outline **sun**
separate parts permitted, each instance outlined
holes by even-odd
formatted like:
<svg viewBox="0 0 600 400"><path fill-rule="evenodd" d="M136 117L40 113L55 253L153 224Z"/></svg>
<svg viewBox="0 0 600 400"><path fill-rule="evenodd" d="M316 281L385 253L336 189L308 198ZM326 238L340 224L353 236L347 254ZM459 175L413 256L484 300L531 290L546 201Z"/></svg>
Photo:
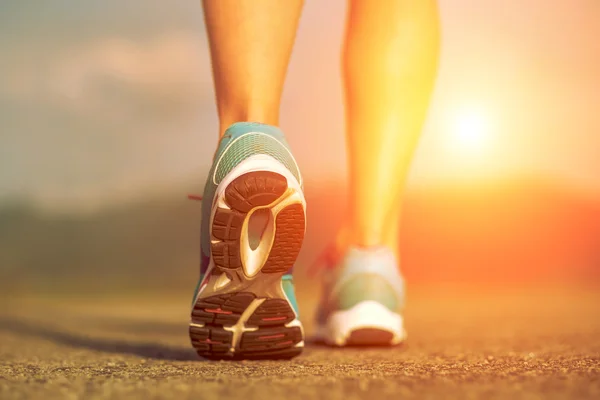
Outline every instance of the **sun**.
<svg viewBox="0 0 600 400"><path fill-rule="evenodd" d="M456 113L450 140L453 148L458 152L462 154L468 153L473 154L480 154L489 146L491 139L490 125L488 117L484 111L476 108L465 108Z"/></svg>

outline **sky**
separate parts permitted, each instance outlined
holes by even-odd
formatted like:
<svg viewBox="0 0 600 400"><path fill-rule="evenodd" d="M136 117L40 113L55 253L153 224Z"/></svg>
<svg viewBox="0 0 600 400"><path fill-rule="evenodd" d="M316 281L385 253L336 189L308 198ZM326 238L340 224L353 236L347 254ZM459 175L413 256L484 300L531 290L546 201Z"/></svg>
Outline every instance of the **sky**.
<svg viewBox="0 0 600 400"><path fill-rule="evenodd" d="M207 41L200 2L145 0L116 1L56 0L34 4L17 0L3 0L0 9L0 204L20 199L48 209L97 208L184 186L200 191L217 141L217 122ZM540 0L441 0L442 46L440 70L430 112L411 172L411 185L437 185L460 181L486 181L508 177L542 176L600 191L600 2L593 0L556 1ZM281 123L307 180L343 179L345 172L344 117L339 63L346 2L307 0L304 9L283 95Z"/></svg>

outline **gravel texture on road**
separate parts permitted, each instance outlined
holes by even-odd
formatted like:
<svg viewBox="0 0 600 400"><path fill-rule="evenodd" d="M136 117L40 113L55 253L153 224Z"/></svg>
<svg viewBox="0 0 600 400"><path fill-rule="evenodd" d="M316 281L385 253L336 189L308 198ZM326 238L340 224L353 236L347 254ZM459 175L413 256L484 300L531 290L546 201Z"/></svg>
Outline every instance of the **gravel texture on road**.
<svg viewBox="0 0 600 400"><path fill-rule="evenodd" d="M130 399L134 398L153 399L345 399L413 398L424 399L455 398L559 399L600 398L600 291L591 289L558 287L511 290L414 290L405 315L409 336L405 345L394 348L367 348L333 349L308 342L303 355L291 361L212 362L199 359L189 345L187 336L188 298L176 295L164 296L160 300L146 296L116 298L15 298L3 301L0 311L0 399ZM299 297L306 312L305 318L307 331L313 330L310 321L315 305L313 293L306 292Z"/></svg>

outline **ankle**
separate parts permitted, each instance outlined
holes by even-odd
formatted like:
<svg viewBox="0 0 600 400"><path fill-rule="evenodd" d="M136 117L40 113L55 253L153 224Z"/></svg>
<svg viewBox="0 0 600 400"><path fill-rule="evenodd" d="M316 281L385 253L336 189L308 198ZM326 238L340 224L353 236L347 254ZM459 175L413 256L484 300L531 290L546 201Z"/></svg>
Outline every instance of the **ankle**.
<svg viewBox="0 0 600 400"><path fill-rule="evenodd" d="M263 110L242 110L235 112L230 112L225 115L221 115L219 119L220 121L220 138L224 135L227 129L236 123L243 122L251 122L274 126L278 126L279 120L277 113L270 113Z"/></svg>
<svg viewBox="0 0 600 400"><path fill-rule="evenodd" d="M339 230L334 240L334 244L335 252L338 258L341 258L348 249L352 247L365 249L368 248L384 247L390 250L398 260L399 258L399 239L394 235L380 236L362 234L361 230L354 228L349 224L344 224Z"/></svg>

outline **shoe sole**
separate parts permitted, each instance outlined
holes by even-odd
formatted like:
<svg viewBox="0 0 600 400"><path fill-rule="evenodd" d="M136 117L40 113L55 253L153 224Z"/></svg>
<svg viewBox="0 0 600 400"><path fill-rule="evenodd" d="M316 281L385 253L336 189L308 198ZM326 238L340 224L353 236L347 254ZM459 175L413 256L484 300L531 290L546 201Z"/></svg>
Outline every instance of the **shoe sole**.
<svg viewBox="0 0 600 400"><path fill-rule="evenodd" d="M400 314L390 311L384 306L374 301L364 301L347 310L332 313L327 322L326 326L321 328L321 335L326 343L335 346L388 346L397 345L404 341L406 337L406 333L403 326L403 319Z"/></svg>
<svg viewBox="0 0 600 400"><path fill-rule="evenodd" d="M295 312L282 287L282 277L294 263L302 245L305 229L305 206L303 194L294 178L273 171L259 170L239 174L223 186L217 189L211 217L211 264L193 305L189 333L192 344L200 356L209 359L288 359L301 354L303 347L303 330ZM251 215L258 210L269 210L267 227L257 248L252 251L248 241L248 230Z"/></svg>

